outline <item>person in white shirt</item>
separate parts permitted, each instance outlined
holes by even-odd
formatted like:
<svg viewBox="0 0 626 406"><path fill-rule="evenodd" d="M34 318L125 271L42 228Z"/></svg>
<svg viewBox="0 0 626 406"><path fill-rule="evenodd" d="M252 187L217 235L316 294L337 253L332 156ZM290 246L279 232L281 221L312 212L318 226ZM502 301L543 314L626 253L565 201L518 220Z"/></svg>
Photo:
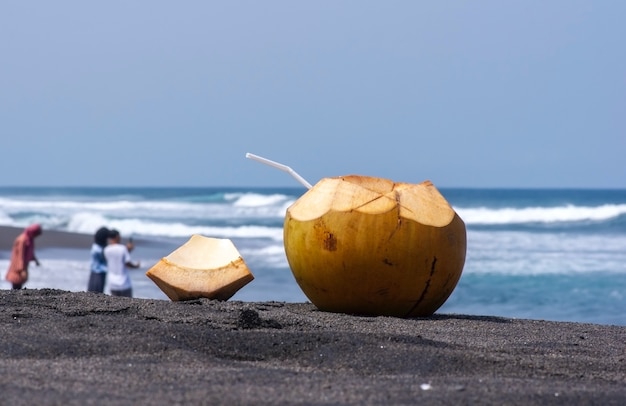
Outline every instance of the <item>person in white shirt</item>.
<svg viewBox="0 0 626 406"><path fill-rule="evenodd" d="M121 237L118 230L112 229L109 235L109 243L104 249L104 255L106 259L108 271L108 282L111 293L111 295L116 296L132 297L132 287L129 273L129 269L136 269L140 267L140 262L132 262L130 253L134 247L131 241L127 245L121 244Z"/></svg>

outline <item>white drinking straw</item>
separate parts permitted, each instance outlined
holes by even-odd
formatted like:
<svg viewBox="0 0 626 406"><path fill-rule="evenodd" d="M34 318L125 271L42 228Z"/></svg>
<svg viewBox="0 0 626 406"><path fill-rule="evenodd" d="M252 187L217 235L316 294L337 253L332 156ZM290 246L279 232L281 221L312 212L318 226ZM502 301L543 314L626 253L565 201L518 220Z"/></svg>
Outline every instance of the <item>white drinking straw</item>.
<svg viewBox="0 0 626 406"><path fill-rule="evenodd" d="M289 173L290 174L303 185L310 190L313 186L304 179L290 167L276 162L251 153L246 153L246 158L252 159L270 166L274 167L278 169Z"/></svg>

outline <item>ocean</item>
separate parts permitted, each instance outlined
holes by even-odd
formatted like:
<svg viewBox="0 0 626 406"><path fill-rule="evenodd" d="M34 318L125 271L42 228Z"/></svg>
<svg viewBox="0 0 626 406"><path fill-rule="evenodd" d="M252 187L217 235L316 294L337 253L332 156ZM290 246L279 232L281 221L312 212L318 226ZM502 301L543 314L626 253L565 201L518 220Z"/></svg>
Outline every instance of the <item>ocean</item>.
<svg viewBox="0 0 626 406"><path fill-rule="evenodd" d="M438 313L495 316L604 324L626 325L626 190L518 189L480 189L438 188L465 222L467 229L467 255L464 269L457 287ZM307 301L290 271L283 248L282 229L286 209L306 191L305 187L282 188L121 188L1 187L0 192L0 225L23 227L34 222L40 222L45 230L60 230L91 235L102 225L119 229L124 238L133 237L138 242L132 258L141 262L143 268L132 272L134 295L141 298L169 300L145 274L149 268L182 244L193 234L232 239L256 279L242 288L231 300L298 302ZM90 245L82 249L56 248L36 249L42 266L32 268L26 288L50 288L78 291L87 290ZM4 272L8 266L8 247L0 247L0 269ZM2 278L1 289L9 289L10 285Z"/></svg>

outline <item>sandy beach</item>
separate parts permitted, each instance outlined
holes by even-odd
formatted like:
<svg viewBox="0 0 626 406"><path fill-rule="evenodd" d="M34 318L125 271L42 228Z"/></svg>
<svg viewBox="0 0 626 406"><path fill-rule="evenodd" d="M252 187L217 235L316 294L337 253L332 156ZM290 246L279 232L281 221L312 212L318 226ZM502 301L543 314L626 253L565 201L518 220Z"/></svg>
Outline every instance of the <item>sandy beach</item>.
<svg viewBox="0 0 626 406"><path fill-rule="evenodd" d="M0 290L0 300L3 310L1 319L0 382L3 403L15 405L40 404L147 404L156 405L187 404L495 404L582 404L621 405L626 397L626 327L449 314L417 319L359 316L321 312L309 303L210 301L171 302L166 300L116 298L107 295L49 289L25 289L20 291ZM47 231L37 241L37 247L82 247L91 243L91 236ZM0 241L11 241L21 230L1 227Z"/></svg>
<svg viewBox="0 0 626 406"><path fill-rule="evenodd" d="M45 290L0 291L2 332L0 388L5 404L165 404L495 404L582 404L621 405L626 397L626 327L520 320L489 317L450 315L421 319L357 316L320 312L311 304L223 302L203 300L176 303L160 300L117 298L99 294Z"/></svg>

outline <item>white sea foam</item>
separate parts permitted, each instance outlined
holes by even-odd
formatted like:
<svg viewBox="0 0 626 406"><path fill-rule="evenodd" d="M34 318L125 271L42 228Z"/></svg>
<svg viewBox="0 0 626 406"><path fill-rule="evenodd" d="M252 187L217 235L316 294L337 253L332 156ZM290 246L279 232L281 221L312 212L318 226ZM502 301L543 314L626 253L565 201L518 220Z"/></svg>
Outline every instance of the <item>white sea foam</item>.
<svg viewBox="0 0 626 406"><path fill-rule="evenodd" d="M575 273L604 272L626 274L626 236L615 236L592 234L551 233L501 232L473 231L469 230L467 240L467 254L464 272L473 273L492 273L508 275L568 274Z"/></svg>
<svg viewBox="0 0 626 406"><path fill-rule="evenodd" d="M99 227L103 225L119 230L124 235L160 236L171 237L187 237L193 234L199 234L219 238L267 238L278 241L282 240L283 228L254 225L230 226L191 225L180 222L162 222L132 218L128 219L114 219L95 214L82 212L73 216L67 226L67 231L90 234Z"/></svg>
<svg viewBox="0 0 626 406"><path fill-rule="evenodd" d="M212 218L217 219L265 217L274 218L280 218L284 216L287 207L293 203L293 198L280 194L264 195L253 193L230 194L225 197L226 201L210 202L197 202L158 200L130 200L118 199L88 200L84 198L72 200L60 200L50 199L46 200L11 198L0 198L0 222L6 225L13 214L29 212L34 213L44 213L48 215L69 216L78 213L92 213L107 216L149 218L176 218L197 219Z"/></svg>
<svg viewBox="0 0 626 406"><path fill-rule="evenodd" d="M240 250L240 254L248 261L257 265L270 268L288 269L288 264L282 241L278 244L273 244L267 245L257 248L252 248L248 247Z"/></svg>
<svg viewBox="0 0 626 406"><path fill-rule="evenodd" d="M227 220L238 219L282 219L287 209L294 201L294 197L281 194L237 193L226 193L220 201L201 202L164 200L137 200L128 196L124 199L110 197L106 198L69 197L44 198L0 197L0 224L20 226L37 221L48 227L62 229L66 224L69 231L92 232L97 225L116 218L123 218L129 221L136 220L136 226L141 226L141 221L152 220L153 225L147 224L151 235L159 235L157 223L163 223L163 229L170 229L177 221L187 224L192 220L219 219ZM626 214L626 204L606 204L597 206L566 205L554 207L488 208L454 207L468 226L475 225L497 225L537 223L548 223L592 221L597 222L610 220ZM175 225L176 233L189 234Z"/></svg>
<svg viewBox="0 0 626 406"><path fill-rule="evenodd" d="M12 223L13 220L12 219L4 210L0 210L0 224L8 225L8 224Z"/></svg>
<svg viewBox="0 0 626 406"><path fill-rule="evenodd" d="M500 224L546 223L562 222L589 221L603 221L615 218L626 214L626 204L615 205L613 204L607 204L594 207L569 205L553 207L503 208L499 209L480 207L482 208L454 208L467 225L475 224L477 225Z"/></svg>
<svg viewBox="0 0 626 406"><path fill-rule="evenodd" d="M254 207L274 205L278 204L287 200L287 196L281 194L277 194L265 195L253 193L248 193L240 196L238 198L233 204L236 207Z"/></svg>

